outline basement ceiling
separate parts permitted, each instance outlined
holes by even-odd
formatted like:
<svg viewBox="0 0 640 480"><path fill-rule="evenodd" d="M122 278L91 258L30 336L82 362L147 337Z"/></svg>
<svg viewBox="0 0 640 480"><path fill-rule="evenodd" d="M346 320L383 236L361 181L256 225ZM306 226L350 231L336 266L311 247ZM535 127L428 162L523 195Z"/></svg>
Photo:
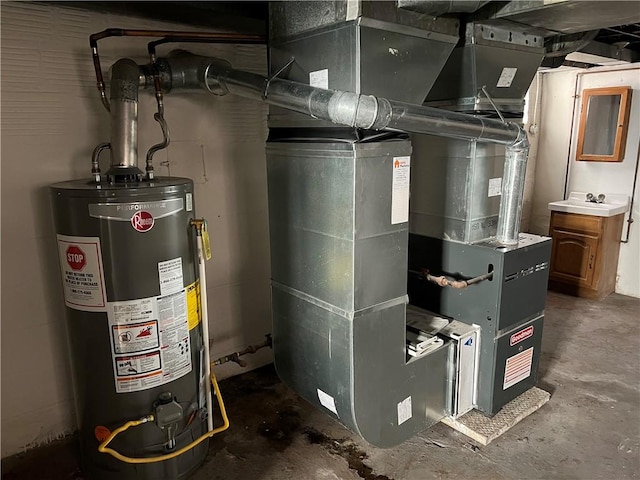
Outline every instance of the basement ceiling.
<svg viewBox="0 0 640 480"><path fill-rule="evenodd" d="M464 18L492 22L525 24L544 35L548 42L559 44L569 50L573 47L591 58L602 57L624 62L640 62L640 1L609 1L603 2L571 0L520 0L515 1L473 2L481 6L476 12L456 14ZM76 1L55 3L130 16L176 22L201 27L252 34L268 34L269 1ZM564 54L547 60L548 66L560 66L564 60ZM417 1L413 3L434 4L439 2ZM580 42L581 34L586 40Z"/></svg>

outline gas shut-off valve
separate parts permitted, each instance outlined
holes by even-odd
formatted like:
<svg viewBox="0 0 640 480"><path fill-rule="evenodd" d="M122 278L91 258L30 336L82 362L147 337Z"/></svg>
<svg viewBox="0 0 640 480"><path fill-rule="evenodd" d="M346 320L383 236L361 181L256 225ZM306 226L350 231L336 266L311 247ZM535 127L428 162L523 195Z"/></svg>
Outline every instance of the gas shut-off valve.
<svg viewBox="0 0 640 480"><path fill-rule="evenodd" d="M176 444L175 437L179 423L183 418L184 414L182 406L176 400L170 392L162 392L154 404L155 420L157 425L165 434L166 441L164 446L169 450L174 449Z"/></svg>

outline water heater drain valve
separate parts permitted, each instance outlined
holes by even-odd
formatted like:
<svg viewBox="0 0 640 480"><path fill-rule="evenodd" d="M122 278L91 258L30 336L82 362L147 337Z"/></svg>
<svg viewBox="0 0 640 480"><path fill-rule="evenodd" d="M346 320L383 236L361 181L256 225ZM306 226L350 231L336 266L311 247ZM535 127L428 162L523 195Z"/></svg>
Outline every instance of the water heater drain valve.
<svg viewBox="0 0 640 480"><path fill-rule="evenodd" d="M170 392L162 392L159 396L154 405L155 417L155 421L158 427L165 432L166 439L165 446L169 451L176 447L175 437L179 422L183 419L184 415L183 409Z"/></svg>

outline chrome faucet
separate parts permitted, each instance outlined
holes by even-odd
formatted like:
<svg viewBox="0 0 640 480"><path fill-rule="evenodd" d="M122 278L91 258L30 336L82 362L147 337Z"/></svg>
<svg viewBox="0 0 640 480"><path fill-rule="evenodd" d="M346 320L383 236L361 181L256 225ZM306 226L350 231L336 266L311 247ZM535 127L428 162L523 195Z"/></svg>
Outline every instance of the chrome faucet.
<svg viewBox="0 0 640 480"><path fill-rule="evenodd" d="M604 204L603 203L605 202L605 198L606 198L604 194L598 194L596 198L592 193L587 193L586 196L586 200L587 202Z"/></svg>

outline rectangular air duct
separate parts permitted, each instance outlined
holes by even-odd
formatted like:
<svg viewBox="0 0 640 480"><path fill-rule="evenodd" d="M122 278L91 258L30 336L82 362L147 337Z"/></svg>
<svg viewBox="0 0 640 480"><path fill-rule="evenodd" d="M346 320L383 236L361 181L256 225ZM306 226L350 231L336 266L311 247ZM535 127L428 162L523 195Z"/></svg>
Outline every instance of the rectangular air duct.
<svg viewBox="0 0 640 480"><path fill-rule="evenodd" d="M465 112L487 112L495 114L495 110L486 96L481 91L484 86L492 99L502 112L521 115L524 107L524 97L544 56L544 40L542 36L532 33L532 29L514 24L500 25L489 25L481 23L469 23L466 27L465 43L454 50L426 99L427 105Z"/></svg>
<svg viewBox="0 0 640 480"><path fill-rule="evenodd" d="M293 63L283 73L290 80L325 88L374 95L413 104L422 104L458 40L459 20L451 18L436 18L396 8L394 2L344 2L323 1L319 2L272 2L270 8L270 72L277 72L293 59ZM273 106L270 110L269 123L270 128L293 126L298 127L332 126Z"/></svg>
<svg viewBox="0 0 640 480"><path fill-rule="evenodd" d="M496 235L500 205L505 149L500 145L422 135L412 135L415 161L412 166L412 176L410 226L411 233L467 243L471 243L490 238Z"/></svg>
<svg viewBox="0 0 640 480"><path fill-rule="evenodd" d="M411 151L409 141L397 139L383 142L365 143L270 142L267 146L267 169L268 177L275 363L279 376L299 394L375 445L383 447L394 446L447 415L447 366L451 345L445 342L438 348L420 357L408 358L406 350L406 329L408 230L406 212L394 212L393 205L407 205L408 177L402 187L394 172L396 161L408 162Z"/></svg>

